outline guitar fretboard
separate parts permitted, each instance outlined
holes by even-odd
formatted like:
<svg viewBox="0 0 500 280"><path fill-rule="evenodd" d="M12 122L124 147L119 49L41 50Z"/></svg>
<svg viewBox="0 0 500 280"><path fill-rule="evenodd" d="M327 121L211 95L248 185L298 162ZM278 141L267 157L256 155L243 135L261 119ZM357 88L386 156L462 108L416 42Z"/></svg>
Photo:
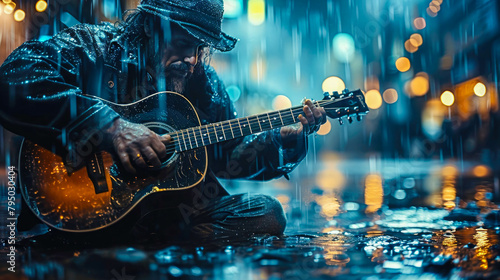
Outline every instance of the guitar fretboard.
<svg viewBox="0 0 500 280"><path fill-rule="evenodd" d="M179 130L171 134L175 151L181 152L229 140L254 134L300 122L299 115L303 113L303 106L297 106L291 108L230 120ZM335 99L328 99L315 102L316 106L322 107L327 111L327 115L332 118L340 118L344 116L349 116L363 114L369 111L364 101L364 97L360 90L356 91L339 97Z"/></svg>
<svg viewBox="0 0 500 280"><path fill-rule="evenodd" d="M180 152L197 148L249 135L293 124L299 122L298 116L303 113L302 106L298 106L277 111L229 120L191 128L179 130L171 134L175 144L176 151Z"/></svg>

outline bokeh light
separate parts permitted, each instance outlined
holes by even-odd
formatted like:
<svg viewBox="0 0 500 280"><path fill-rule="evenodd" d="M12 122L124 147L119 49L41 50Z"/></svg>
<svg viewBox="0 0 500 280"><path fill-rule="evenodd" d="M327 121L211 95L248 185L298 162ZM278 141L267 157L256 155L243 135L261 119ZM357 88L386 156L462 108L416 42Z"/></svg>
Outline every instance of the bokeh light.
<svg viewBox="0 0 500 280"><path fill-rule="evenodd" d="M318 172L316 179L316 183L319 188L327 192L340 190L344 187L346 183L346 179L342 172L335 168L326 168Z"/></svg>
<svg viewBox="0 0 500 280"><path fill-rule="evenodd" d="M318 135L327 135L331 130L331 124L330 120L327 120L325 124L323 124L317 132Z"/></svg>
<svg viewBox="0 0 500 280"><path fill-rule="evenodd" d="M321 207L321 210L320 215L328 219L329 220L331 219L339 213L341 202L339 198L336 194L331 193L327 193L320 196L316 196L315 199L316 203Z"/></svg>
<svg viewBox="0 0 500 280"><path fill-rule="evenodd" d="M474 91L475 95L479 96L480 97L484 96L486 93L486 87L483 83L479 82L474 86Z"/></svg>
<svg viewBox="0 0 500 280"><path fill-rule="evenodd" d="M431 99L427 101L425 106L421 114L422 130L427 137L434 140L440 136L442 132L443 123L447 109L439 100L435 99Z"/></svg>
<svg viewBox="0 0 500 280"><path fill-rule="evenodd" d="M439 6L433 5L432 2L429 6L429 10L430 8L431 12L436 13L440 11L440 6L438 5Z"/></svg>
<svg viewBox="0 0 500 280"><path fill-rule="evenodd" d="M411 35L409 40L412 45L416 47L420 47L423 43L423 39L421 35L417 33Z"/></svg>
<svg viewBox="0 0 500 280"><path fill-rule="evenodd" d="M405 72L409 70L411 68L411 64L408 58L404 57L401 57L397 59L395 64L397 69L401 72Z"/></svg>
<svg viewBox="0 0 500 280"><path fill-rule="evenodd" d="M369 90L365 95L365 99L367 106L371 109L377 109L381 107L382 103L382 98L379 91L377 90Z"/></svg>
<svg viewBox="0 0 500 280"><path fill-rule="evenodd" d="M458 173L458 169L453 165L446 165L441 169L442 179L442 205L447 209L452 209L456 207L455 201L457 192L456 187L456 182Z"/></svg>
<svg viewBox="0 0 500 280"><path fill-rule="evenodd" d="M411 90L411 80L407 80L409 81L406 81L403 87L403 91L407 96L412 97L413 95L412 91Z"/></svg>
<svg viewBox="0 0 500 280"><path fill-rule="evenodd" d="M241 91L239 87L235 85L231 85L226 88L226 90L231 100L234 102L238 101L241 96Z"/></svg>
<svg viewBox="0 0 500 280"><path fill-rule="evenodd" d="M4 5L5 4L8 4L12 2L11 0L3 0Z"/></svg>
<svg viewBox="0 0 500 280"><path fill-rule="evenodd" d="M341 93L344 88L345 90L345 85L344 81L340 78L335 76L330 76L324 80L322 84L322 88L323 92L328 92L330 93L334 91Z"/></svg>
<svg viewBox="0 0 500 280"><path fill-rule="evenodd" d="M19 21L23 21L25 17L25 12L22 10L21 9L17 10L14 14L14 19L19 22Z"/></svg>
<svg viewBox="0 0 500 280"><path fill-rule="evenodd" d="M441 5L442 1L443 0L434 0L432 1L431 1L430 5L439 6Z"/></svg>
<svg viewBox="0 0 500 280"><path fill-rule="evenodd" d="M457 175L459 171L457 167L453 165L445 165L441 170L441 174L444 176L457 176Z"/></svg>
<svg viewBox="0 0 500 280"><path fill-rule="evenodd" d="M265 20L265 1L263 0L249 0L248 3L248 21L253 25L257 26L262 24Z"/></svg>
<svg viewBox="0 0 500 280"><path fill-rule="evenodd" d="M474 167L472 171L473 175L477 177L484 177L490 174L490 168L484 165L478 165Z"/></svg>
<svg viewBox="0 0 500 280"><path fill-rule="evenodd" d="M455 100L454 94L450 91L444 91L441 95L441 97L440 98L442 103L447 106L452 106Z"/></svg>
<svg viewBox="0 0 500 280"><path fill-rule="evenodd" d="M415 46L409 41L411 40L407 40L407 42L406 40L404 46L406 50L407 51L410 53L413 53L417 51L418 49L419 48Z"/></svg>
<svg viewBox="0 0 500 280"><path fill-rule="evenodd" d="M224 17L227 18L237 18L242 15L243 11L243 1L241 0L225 0L224 3ZM39 1L40 2L43 0Z"/></svg>
<svg viewBox="0 0 500 280"><path fill-rule="evenodd" d="M426 26L426 22L424 18L422 17L418 17L414 19L413 23L415 28L419 30L424 29Z"/></svg>
<svg viewBox="0 0 500 280"><path fill-rule="evenodd" d="M412 79L410 83L411 91L412 95L417 96L422 96L426 94L428 92L429 88L429 82L427 78L423 76L418 76L413 79Z"/></svg>
<svg viewBox="0 0 500 280"><path fill-rule="evenodd" d="M427 14L432 17L436 17L437 15L437 13L432 10L432 8L431 10L429 6L426 10Z"/></svg>
<svg viewBox="0 0 500 280"><path fill-rule="evenodd" d="M42 0L41 0L37 2L35 6L36 11L41 12L45 11L47 7L48 6L46 1Z"/></svg>
<svg viewBox="0 0 500 280"><path fill-rule="evenodd" d="M382 207L384 194L382 182L382 177L378 174L368 174L365 179L365 203L367 206L365 212L368 213L374 213Z"/></svg>
<svg viewBox="0 0 500 280"><path fill-rule="evenodd" d="M389 88L383 92L383 98L386 103L391 104L395 103L398 99L398 94L396 90L392 88Z"/></svg>
<svg viewBox="0 0 500 280"><path fill-rule="evenodd" d="M278 95L273 99L272 106L274 110L281 110L290 108L292 106L292 102L291 101L287 96L283 95Z"/></svg>
<svg viewBox="0 0 500 280"><path fill-rule="evenodd" d="M11 2L9 3L4 6L4 10L3 10L5 14L12 14L14 12L16 5L15 3Z"/></svg>
<svg viewBox="0 0 500 280"><path fill-rule="evenodd" d="M339 61L345 63L349 62L351 60L355 53L355 43L353 38L350 34L344 33L340 33L335 35L333 39L333 49L335 58Z"/></svg>

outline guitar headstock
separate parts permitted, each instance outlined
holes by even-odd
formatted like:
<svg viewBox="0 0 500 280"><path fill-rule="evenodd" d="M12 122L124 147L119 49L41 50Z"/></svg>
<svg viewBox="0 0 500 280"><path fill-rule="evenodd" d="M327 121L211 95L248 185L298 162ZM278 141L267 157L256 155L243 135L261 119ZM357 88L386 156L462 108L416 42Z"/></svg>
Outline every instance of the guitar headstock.
<svg viewBox="0 0 500 280"><path fill-rule="evenodd" d="M352 117L355 116L358 121L361 120L361 115L366 115L369 111L368 107L365 101L364 95L359 89L352 91L347 90L349 89L344 89L340 95L337 91L331 93L325 92L323 101L321 102L321 106L325 109L326 113L330 118L339 119L340 124L343 124L342 117L346 116L349 123L352 123Z"/></svg>

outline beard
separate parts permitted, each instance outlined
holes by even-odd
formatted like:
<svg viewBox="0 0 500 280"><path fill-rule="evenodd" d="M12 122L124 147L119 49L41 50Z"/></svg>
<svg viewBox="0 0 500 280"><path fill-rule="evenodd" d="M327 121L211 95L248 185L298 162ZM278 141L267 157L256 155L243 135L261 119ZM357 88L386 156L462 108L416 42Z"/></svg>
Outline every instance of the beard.
<svg viewBox="0 0 500 280"><path fill-rule="evenodd" d="M153 76L157 90L162 91L173 91L178 93L183 94L186 88L188 82L192 75L189 71L189 66L185 63L175 63L177 64L172 64L167 67L163 67L162 65L157 65L155 73Z"/></svg>
<svg viewBox="0 0 500 280"><path fill-rule="evenodd" d="M147 68L148 73L153 77L154 84L158 92L159 91L173 91L181 94L185 91L188 81L192 75L190 71L190 65L184 62L180 61L175 62L165 67L165 59L163 52L159 51L149 50L149 53L155 53L152 55L147 57L146 62Z"/></svg>
<svg viewBox="0 0 500 280"><path fill-rule="evenodd" d="M178 63L176 64L172 64L167 67L163 73L165 80L165 90L169 91L173 91L182 94L184 93L187 83L190 78L192 74L189 71L189 66L185 63Z"/></svg>
<svg viewBox="0 0 500 280"><path fill-rule="evenodd" d="M187 79L183 78L172 78L168 79L168 76L165 82L165 90L167 91L171 91L183 94L185 90L187 82Z"/></svg>

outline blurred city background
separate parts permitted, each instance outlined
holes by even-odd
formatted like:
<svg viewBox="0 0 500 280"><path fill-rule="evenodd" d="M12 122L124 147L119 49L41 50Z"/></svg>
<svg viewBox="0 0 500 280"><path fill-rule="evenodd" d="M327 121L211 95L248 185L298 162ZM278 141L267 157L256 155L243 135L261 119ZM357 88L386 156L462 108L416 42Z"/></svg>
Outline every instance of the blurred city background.
<svg viewBox="0 0 500 280"><path fill-rule="evenodd" d="M289 228L315 225L317 220L331 223L339 215L354 211L372 213L394 207L424 206L451 209L472 204L482 209L494 209L498 201L500 158L498 96L498 77L500 52L499 1L475 0L365 0L225 0L223 31L240 39L235 49L227 53L216 53L210 62L225 82L226 87L241 116L245 116L298 105L303 98L321 99L324 92L360 89L364 92L370 111L362 121L342 124L332 119L310 138L309 154L306 159L291 175L290 180L282 179L264 182L224 181L230 192L262 192L277 196L284 206L291 222ZM135 8L139 1L125 0L52 0L48 1L2 0L0 4L0 64L18 46L27 40L45 40L64 28L80 23L116 22L120 20L125 10ZM17 163L19 138L3 129L1 143L2 165L8 166Z"/></svg>

